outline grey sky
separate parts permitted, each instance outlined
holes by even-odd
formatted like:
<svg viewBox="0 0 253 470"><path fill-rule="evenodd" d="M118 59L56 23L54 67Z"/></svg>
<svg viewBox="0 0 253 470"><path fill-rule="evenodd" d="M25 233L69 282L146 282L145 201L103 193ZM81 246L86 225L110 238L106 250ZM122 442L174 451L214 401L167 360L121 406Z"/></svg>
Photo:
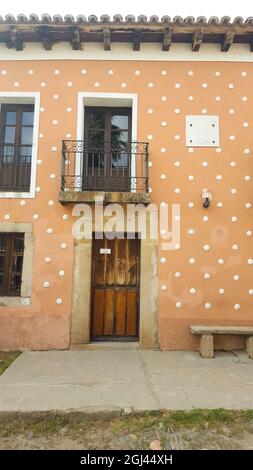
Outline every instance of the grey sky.
<svg viewBox="0 0 253 470"><path fill-rule="evenodd" d="M14 14L23 13L27 15L30 13L36 13L39 15L46 12L52 15L58 13L63 15L70 13L74 15L81 14L87 16L94 13L98 16L105 13L111 15L119 13L124 16L127 14L145 14L148 16L155 14L161 16L166 14L170 16L180 15L184 17L190 15L195 17L203 15L207 17L212 16L216 16L221 17L227 15L231 17L240 16L246 17L253 16L253 12L252 1L242 0L238 3L231 0L206 0L205 2L198 0L177 0L173 3L168 0L157 0L153 2L129 0L123 3L115 0L110 0L107 2L99 0L93 0L88 3L82 0L67 1L61 0L44 0L40 2L35 2L31 0L23 0L20 2L17 0L7 0L0 8L0 14L3 16L8 13Z"/></svg>

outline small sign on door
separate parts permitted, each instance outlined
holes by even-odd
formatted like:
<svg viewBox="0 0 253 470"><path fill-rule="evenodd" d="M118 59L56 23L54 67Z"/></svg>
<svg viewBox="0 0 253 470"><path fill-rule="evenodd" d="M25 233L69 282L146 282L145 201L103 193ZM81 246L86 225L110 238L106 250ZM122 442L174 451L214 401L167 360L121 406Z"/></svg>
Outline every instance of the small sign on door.
<svg viewBox="0 0 253 470"><path fill-rule="evenodd" d="M111 249L107 248L100 248L100 254L111 254Z"/></svg>

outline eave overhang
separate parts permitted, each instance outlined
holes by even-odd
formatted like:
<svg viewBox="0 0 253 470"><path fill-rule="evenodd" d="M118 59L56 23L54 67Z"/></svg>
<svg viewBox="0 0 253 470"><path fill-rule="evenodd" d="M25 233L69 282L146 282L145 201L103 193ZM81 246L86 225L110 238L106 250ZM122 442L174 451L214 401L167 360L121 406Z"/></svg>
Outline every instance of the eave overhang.
<svg viewBox="0 0 253 470"><path fill-rule="evenodd" d="M33 13L28 17L20 13L16 18L12 15L7 15L3 19L0 15L0 43L4 43L7 48L22 51L27 43L40 43L45 50L51 50L54 44L65 42L70 43L73 50L80 50L85 49L85 43L102 43L105 51L110 51L113 43L131 43L133 51L140 51L142 43L159 43L163 52L169 52L172 43L188 43L193 52L198 52L202 44L219 44L221 52L227 52L233 44L248 44L251 51L253 51L253 16L246 19L237 16L232 22L229 17L225 16L220 19L214 16L208 19L203 16L196 18L189 16L185 18L177 16L172 19L168 16L159 17L153 14L149 19L144 15L134 16L129 14L124 18L120 15L114 15L112 19L107 15L103 15L99 18L94 15L87 17L79 15L75 18L71 15L62 16L58 15L51 16L46 14L39 17Z"/></svg>

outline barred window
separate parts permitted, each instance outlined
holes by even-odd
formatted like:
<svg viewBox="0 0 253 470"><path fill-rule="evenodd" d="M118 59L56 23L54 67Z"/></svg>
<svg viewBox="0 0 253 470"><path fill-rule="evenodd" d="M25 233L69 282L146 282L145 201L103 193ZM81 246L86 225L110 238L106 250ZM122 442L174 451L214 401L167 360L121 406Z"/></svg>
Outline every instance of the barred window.
<svg viewBox="0 0 253 470"><path fill-rule="evenodd" d="M23 260L24 250L24 233L0 233L0 296L20 296L21 291L22 273Z"/></svg>

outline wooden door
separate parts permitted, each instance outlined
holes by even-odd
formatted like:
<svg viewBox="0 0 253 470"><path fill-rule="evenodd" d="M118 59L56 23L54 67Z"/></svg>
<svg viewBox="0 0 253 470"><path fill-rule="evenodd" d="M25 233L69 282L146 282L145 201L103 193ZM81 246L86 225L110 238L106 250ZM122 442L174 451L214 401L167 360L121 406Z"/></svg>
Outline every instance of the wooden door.
<svg viewBox="0 0 253 470"><path fill-rule="evenodd" d="M134 340L138 339L139 331L139 289L140 267L140 241L137 239L121 239L109 240L105 238L103 239L93 239L92 270L92 291L91 314L91 338L94 340Z"/></svg>

